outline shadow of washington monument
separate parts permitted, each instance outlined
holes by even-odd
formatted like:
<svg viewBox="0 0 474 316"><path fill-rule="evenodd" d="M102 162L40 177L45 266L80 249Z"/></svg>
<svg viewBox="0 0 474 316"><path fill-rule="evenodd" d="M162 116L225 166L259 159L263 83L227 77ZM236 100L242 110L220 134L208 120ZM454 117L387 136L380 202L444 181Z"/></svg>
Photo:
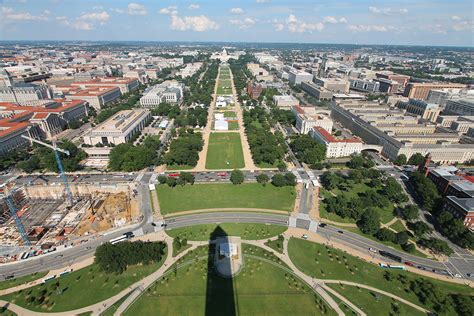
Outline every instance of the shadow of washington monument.
<svg viewBox="0 0 474 316"><path fill-rule="evenodd" d="M215 268L214 263L216 248L217 247L215 243L210 243L208 250L208 265L205 310L205 316L212 316L216 315L225 316L233 316L237 315L234 289L233 278L229 277L223 277L218 274ZM215 239L219 237L224 238L228 237L227 233L218 225L215 230L210 235L210 240L215 241ZM229 267L224 267L224 269L228 268L230 270L231 268L229 263Z"/></svg>

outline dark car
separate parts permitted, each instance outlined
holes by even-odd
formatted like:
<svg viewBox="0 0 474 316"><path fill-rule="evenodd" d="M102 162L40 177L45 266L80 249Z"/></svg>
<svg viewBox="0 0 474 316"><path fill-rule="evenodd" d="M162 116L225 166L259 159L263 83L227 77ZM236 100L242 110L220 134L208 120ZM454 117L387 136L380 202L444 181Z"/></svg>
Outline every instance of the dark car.
<svg viewBox="0 0 474 316"><path fill-rule="evenodd" d="M152 226L156 226L156 225L153 221L151 224Z"/></svg>
<svg viewBox="0 0 474 316"><path fill-rule="evenodd" d="M320 222L319 227L325 227L328 225L325 223L321 223Z"/></svg>
<svg viewBox="0 0 474 316"><path fill-rule="evenodd" d="M343 234L344 232L340 230L338 230L338 233Z"/></svg>

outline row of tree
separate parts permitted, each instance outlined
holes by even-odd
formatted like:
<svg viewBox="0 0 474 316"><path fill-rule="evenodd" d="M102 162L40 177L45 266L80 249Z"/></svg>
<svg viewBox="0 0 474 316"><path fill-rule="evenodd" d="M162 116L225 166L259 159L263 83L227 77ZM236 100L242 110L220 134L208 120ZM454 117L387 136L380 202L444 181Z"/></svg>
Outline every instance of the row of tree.
<svg viewBox="0 0 474 316"><path fill-rule="evenodd" d="M164 175L162 175L158 176L158 182L161 184L166 184L171 187L175 187L175 186L179 185L183 186L187 184L193 185L195 181L195 177L193 174L186 172L181 172L177 178Z"/></svg>
<svg viewBox="0 0 474 316"><path fill-rule="evenodd" d="M95 263L99 266L101 270L107 273L114 273L121 274L126 270L128 266L140 264L150 264L159 262L163 258L166 248L166 244L162 242L151 242L138 241L134 242L123 242L115 244L105 243L97 248L95 254Z"/></svg>
<svg viewBox="0 0 474 316"><path fill-rule="evenodd" d="M253 161L257 164L265 163L273 165L279 161L282 161L286 152L286 148L283 135L279 132L272 133L270 130L270 126L268 122L267 114L263 108L258 107L248 111L244 111L243 120L246 133L252 155Z"/></svg>
<svg viewBox="0 0 474 316"><path fill-rule="evenodd" d="M326 146L323 144L318 142L308 135L299 135L291 138L290 147L295 154L296 158L301 162L303 162L311 166L313 166L322 161L326 158Z"/></svg>
<svg viewBox="0 0 474 316"><path fill-rule="evenodd" d="M163 158L163 162L169 165L178 165L195 166L199 159L199 152L202 150L204 142L202 138L202 134L200 132L196 132L192 129L187 129L181 128L178 132L178 137L172 140L170 144L169 151L165 154Z"/></svg>

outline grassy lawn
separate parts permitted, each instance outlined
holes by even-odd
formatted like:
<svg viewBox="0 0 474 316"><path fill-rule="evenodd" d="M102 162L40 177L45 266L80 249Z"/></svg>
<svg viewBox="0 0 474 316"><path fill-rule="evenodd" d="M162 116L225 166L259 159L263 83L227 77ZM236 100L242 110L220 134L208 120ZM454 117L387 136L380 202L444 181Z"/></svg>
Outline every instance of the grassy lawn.
<svg viewBox="0 0 474 316"><path fill-rule="evenodd" d="M184 165L167 165L166 169L169 170L189 170L195 167L192 166Z"/></svg>
<svg viewBox="0 0 474 316"><path fill-rule="evenodd" d="M278 188L272 185L268 185L264 186L257 183L245 183L240 185L226 184L199 184L171 187L164 185L157 186L158 197L160 202L161 214L168 214L181 211L215 208L258 208L279 210L291 212L293 208L296 195L294 187L287 186Z"/></svg>
<svg viewBox="0 0 474 316"><path fill-rule="evenodd" d="M208 248L202 247L187 255L185 261L197 257L201 259L181 268L170 274L164 279L160 280L153 285L126 311L124 315L287 315L291 314L300 315L335 315L309 287L280 268L253 258L244 257L244 265L239 274L233 278L222 278L217 275L207 259Z"/></svg>
<svg viewBox="0 0 474 316"><path fill-rule="evenodd" d="M346 227L342 227L346 230L350 231L359 235L377 242L402 252L405 252L401 246L401 245L388 241L381 241L379 240L374 236L362 233L358 228ZM428 258L428 256L423 253L422 253L417 250L413 251L415 252L409 254L418 256L424 258Z"/></svg>
<svg viewBox="0 0 474 316"><path fill-rule="evenodd" d="M326 211L326 205L324 201L320 201L319 211L321 219L322 218L324 218L333 221L343 223L355 223L356 221L350 217L346 217L344 218L334 213L330 213ZM330 192L323 188L321 188L320 191L320 196L323 198L327 198L331 196L332 196Z"/></svg>
<svg viewBox="0 0 474 316"><path fill-rule="evenodd" d="M225 79L219 78L218 83L217 90L217 94L219 95L223 94L224 95L228 95L232 94L232 83L229 76L229 78L227 79Z"/></svg>
<svg viewBox="0 0 474 316"><path fill-rule="evenodd" d="M233 111L225 111L224 113L224 117L227 118L233 118L237 117L236 113Z"/></svg>
<svg viewBox="0 0 474 316"><path fill-rule="evenodd" d="M15 316L18 315L14 312L9 310L5 307L0 307L0 315L5 316Z"/></svg>
<svg viewBox="0 0 474 316"><path fill-rule="evenodd" d="M220 224L204 224L181 228L177 228L170 230L166 230L166 233L173 238L180 237L190 240L205 241L210 239L210 235L216 228L218 226L223 229L228 236L239 236L243 239L252 240L266 239L280 234L286 231L287 227L272 225L259 224L239 223L222 223Z"/></svg>
<svg viewBox="0 0 474 316"><path fill-rule="evenodd" d="M0 290L4 290L13 287L27 283L43 278L48 272L38 272L36 273L20 277L13 279L0 282Z"/></svg>
<svg viewBox="0 0 474 316"><path fill-rule="evenodd" d="M98 266L94 264L85 268L76 271L55 280L20 291L6 295L1 297L1 299L12 302L18 305L31 310L41 312L62 312L76 309L91 305L104 300L117 294L127 287L149 275L158 269L162 265L163 259L160 263L147 265L131 266L123 273L119 275L113 274L107 274L100 271ZM39 304L37 299L35 303L30 303L29 298L34 297L38 299L44 291L47 303ZM59 287L55 287L59 282ZM167 258L166 254L162 257Z"/></svg>
<svg viewBox="0 0 474 316"><path fill-rule="evenodd" d="M391 312L395 304L399 309L399 315L408 315L412 316L421 315L426 315L426 314L412 307L402 303L387 296L361 288L358 288L353 286L334 284L328 285L341 294L358 307L368 315L392 316Z"/></svg>
<svg viewBox="0 0 474 316"><path fill-rule="evenodd" d="M242 168L245 166L242 147L241 143L240 134L236 133L211 133L209 139L209 145L206 160L206 169L227 169Z"/></svg>
<svg viewBox="0 0 474 316"><path fill-rule="evenodd" d="M275 161L275 163L273 164L268 163L264 162L256 164L257 167L262 168L276 168L279 162L280 161Z"/></svg>
<svg viewBox="0 0 474 316"><path fill-rule="evenodd" d="M281 242L277 239L275 240L268 241L264 244L267 246L271 248L280 253L283 253L283 242Z"/></svg>
<svg viewBox="0 0 474 316"><path fill-rule="evenodd" d="M390 228L396 230L394 231L399 232L407 230L404 226L400 220L397 220L397 221L393 223L393 224L389 226Z"/></svg>
<svg viewBox="0 0 474 316"><path fill-rule="evenodd" d="M440 291L446 294L459 293L472 295L474 291L467 286L463 285L445 282L429 278L422 277L409 272L397 270L389 270L394 279L389 281L385 279L384 274L388 271L377 266L363 261L339 250L315 243L299 239L293 238L289 240L289 255L294 264L305 273L316 278L325 279L346 280L368 285L392 293L430 310L431 306L427 306L421 302L418 298L410 289L410 281L417 279L426 279L439 286ZM448 314L454 314L453 310Z"/></svg>
<svg viewBox="0 0 474 316"><path fill-rule="evenodd" d="M237 121L229 121L228 124L228 129L231 130L237 130L239 129L239 125Z"/></svg>

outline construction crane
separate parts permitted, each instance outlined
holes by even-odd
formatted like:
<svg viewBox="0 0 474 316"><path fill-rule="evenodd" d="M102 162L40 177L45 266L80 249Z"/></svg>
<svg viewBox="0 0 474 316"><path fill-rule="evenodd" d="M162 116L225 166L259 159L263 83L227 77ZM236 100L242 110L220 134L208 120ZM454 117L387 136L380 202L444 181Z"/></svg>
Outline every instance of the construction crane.
<svg viewBox="0 0 474 316"><path fill-rule="evenodd" d="M68 156L70 156L70 152L67 150L62 149L57 146L55 142L51 145L25 135L22 135L22 137L30 141L47 147L53 149L55 156L56 161L62 181L63 181L65 192L66 198L70 206L74 205L73 204L73 198L72 193L70 189L66 174L65 174L63 166L60 157L59 152L61 152L67 155Z"/></svg>
<svg viewBox="0 0 474 316"><path fill-rule="evenodd" d="M15 221L16 225L25 245L30 246L31 244L26 231L17 213L17 209L14 203L13 198L14 193L15 189L11 192L5 192L6 194L5 200L11 215Z"/></svg>

